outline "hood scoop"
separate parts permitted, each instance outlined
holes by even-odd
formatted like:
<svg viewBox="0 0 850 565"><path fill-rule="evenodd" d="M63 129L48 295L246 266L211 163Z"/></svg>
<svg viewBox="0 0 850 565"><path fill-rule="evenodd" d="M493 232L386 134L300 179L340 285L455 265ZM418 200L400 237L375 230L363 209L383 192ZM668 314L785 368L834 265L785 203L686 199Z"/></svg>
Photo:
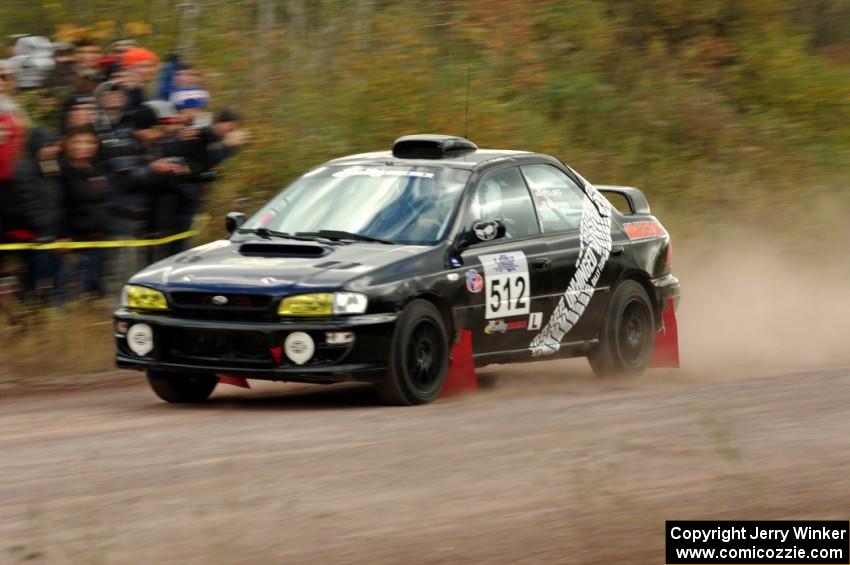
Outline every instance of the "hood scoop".
<svg viewBox="0 0 850 565"><path fill-rule="evenodd" d="M320 245L300 244L270 243L246 243L241 246L239 250L241 254L250 256L277 257L307 257L312 258L321 257L330 252L329 248Z"/></svg>

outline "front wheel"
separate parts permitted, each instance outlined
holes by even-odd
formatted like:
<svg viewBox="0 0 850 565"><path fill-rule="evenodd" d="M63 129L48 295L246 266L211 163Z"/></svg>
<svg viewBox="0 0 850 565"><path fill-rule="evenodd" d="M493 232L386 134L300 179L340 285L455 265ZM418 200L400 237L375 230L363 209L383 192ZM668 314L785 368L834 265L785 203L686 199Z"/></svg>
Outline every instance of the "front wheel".
<svg viewBox="0 0 850 565"><path fill-rule="evenodd" d="M627 280L617 286L612 296L608 311L599 333L599 344L588 356L589 364L597 376L619 375L639 375L648 365L652 352L655 336L655 322L652 304L643 286L632 280Z"/></svg>
<svg viewBox="0 0 850 565"><path fill-rule="evenodd" d="M218 377L213 375L202 375L175 373L162 371L148 371L147 376L151 388L160 399L172 403L197 403L205 401L212 393L218 383Z"/></svg>
<svg viewBox="0 0 850 565"><path fill-rule="evenodd" d="M417 299L407 305L398 320L393 336L389 366L390 370L385 381L378 386L379 392L386 403L397 405L411 405L426 404L437 398L445 381L449 360L449 344L443 318L435 306L427 301Z"/></svg>

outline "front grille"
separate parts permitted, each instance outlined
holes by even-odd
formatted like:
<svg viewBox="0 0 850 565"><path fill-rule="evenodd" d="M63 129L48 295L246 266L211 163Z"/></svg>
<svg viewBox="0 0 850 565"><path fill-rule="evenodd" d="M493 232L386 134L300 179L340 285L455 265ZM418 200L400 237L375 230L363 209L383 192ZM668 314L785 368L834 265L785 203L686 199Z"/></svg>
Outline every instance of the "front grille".
<svg viewBox="0 0 850 565"><path fill-rule="evenodd" d="M171 303L175 311L184 317L200 319L219 320L250 320L261 321L272 320L276 318L273 308L273 297L264 295L229 293L174 292L170 294Z"/></svg>
<svg viewBox="0 0 850 565"><path fill-rule="evenodd" d="M196 329L172 327L162 329L158 338L165 347L164 355L167 361L206 365L211 367L228 366L251 368L270 368L294 365L284 355L282 345L288 332L284 331L269 332L245 330ZM338 362L349 348L325 344L323 332L310 331L316 345L316 352L313 358L307 362L306 366L326 365Z"/></svg>
<svg viewBox="0 0 850 565"><path fill-rule="evenodd" d="M168 345L168 355L172 360L216 363L263 367L273 367L275 363L271 351L273 335L257 331L238 331L171 328L165 341Z"/></svg>
<svg viewBox="0 0 850 565"><path fill-rule="evenodd" d="M213 307L221 309L264 309L268 307L273 297L263 295L224 293L220 294L214 293L186 292L175 292L171 294L171 299L175 306L194 307ZM214 302L216 297L224 297L227 303L219 305Z"/></svg>

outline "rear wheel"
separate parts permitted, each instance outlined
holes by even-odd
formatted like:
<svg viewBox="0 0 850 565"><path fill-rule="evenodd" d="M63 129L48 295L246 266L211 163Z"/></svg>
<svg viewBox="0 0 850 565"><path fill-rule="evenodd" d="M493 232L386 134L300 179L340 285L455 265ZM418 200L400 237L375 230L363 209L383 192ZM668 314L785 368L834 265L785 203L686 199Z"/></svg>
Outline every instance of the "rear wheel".
<svg viewBox="0 0 850 565"><path fill-rule="evenodd" d="M204 401L210 396L218 383L218 377L211 375L200 375L168 372L162 371L148 371L147 376L151 388L160 399L172 403L196 403Z"/></svg>
<svg viewBox="0 0 850 565"><path fill-rule="evenodd" d="M434 305L424 300L413 300L403 311L398 321L394 332L389 365L390 370L385 381L378 386L379 392L386 403L397 405L415 405L429 403L437 397L442 389L445 380L449 359L449 345L444 322L440 313Z"/></svg>
<svg viewBox="0 0 850 565"><path fill-rule="evenodd" d="M618 375L639 375L648 365L652 352L655 336L655 323L652 304L643 286L632 280L627 280L616 287L609 306L608 312L600 331L598 346L587 356L592 369L597 376Z"/></svg>

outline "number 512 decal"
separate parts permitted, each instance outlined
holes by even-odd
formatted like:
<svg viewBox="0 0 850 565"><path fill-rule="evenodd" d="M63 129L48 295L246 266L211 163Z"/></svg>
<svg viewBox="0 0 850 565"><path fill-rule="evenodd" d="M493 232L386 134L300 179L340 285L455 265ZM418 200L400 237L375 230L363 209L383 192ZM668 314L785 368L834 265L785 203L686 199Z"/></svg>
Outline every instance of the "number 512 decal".
<svg viewBox="0 0 850 565"><path fill-rule="evenodd" d="M521 315L530 313L530 282L526 257L523 252L508 252L504 253L482 255L478 256L484 269L485 283L486 319Z"/></svg>

